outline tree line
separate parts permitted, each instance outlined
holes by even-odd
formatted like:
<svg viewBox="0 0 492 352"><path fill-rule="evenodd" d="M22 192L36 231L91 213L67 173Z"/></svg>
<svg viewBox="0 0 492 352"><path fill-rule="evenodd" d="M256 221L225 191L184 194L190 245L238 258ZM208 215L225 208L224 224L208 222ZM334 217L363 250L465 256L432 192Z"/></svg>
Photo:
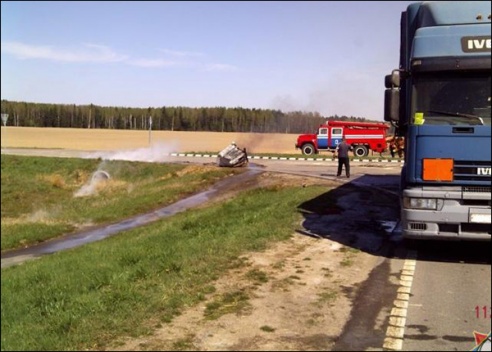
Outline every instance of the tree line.
<svg viewBox="0 0 492 352"><path fill-rule="evenodd" d="M279 110L247 108L205 107L198 108L171 106L140 108L87 105L32 103L1 100L1 112L8 114L7 126L30 127L46 127L104 129L157 130L182 131L239 132L264 133L299 133L314 132L318 126L327 120L369 122L372 121L362 117L335 116L323 117L317 112L294 111L290 112L283 112Z"/></svg>

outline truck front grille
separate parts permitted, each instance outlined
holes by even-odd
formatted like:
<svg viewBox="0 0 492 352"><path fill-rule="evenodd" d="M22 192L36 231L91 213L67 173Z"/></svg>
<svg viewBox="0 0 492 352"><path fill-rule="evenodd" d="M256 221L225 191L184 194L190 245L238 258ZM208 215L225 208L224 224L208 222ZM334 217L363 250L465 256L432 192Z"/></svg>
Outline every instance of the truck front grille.
<svg viewBox="0 0 492 352"><path fill-rule="evenodd" d="M411 222L413 223L409 223L409 226L410 230L427 230L427 224L423 223L415 223Z"/></svg>
<svg viewBox="0 0 492 352"><path fill-rule="evenodd" d="M464 161L454 160L454 179L458 181L472 181L491 182L491 161Z"/></svg>
<svg viewBox="0 0 492 352"><path fill-rule="evenodd" d="M465 193L490 193L491 191L491 187L485 186L466 186L462 187L462 192Z"/></svg>

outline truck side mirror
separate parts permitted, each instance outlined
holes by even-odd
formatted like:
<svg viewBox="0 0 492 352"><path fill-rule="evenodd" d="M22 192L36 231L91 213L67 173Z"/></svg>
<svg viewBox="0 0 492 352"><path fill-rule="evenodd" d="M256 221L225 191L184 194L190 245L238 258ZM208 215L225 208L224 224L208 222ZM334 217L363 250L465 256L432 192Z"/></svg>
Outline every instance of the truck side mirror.
<svg viewBox="0 0 492 352"><path fill-rule="evenodd" d="M395 88L400 87L400 74L399 70L393 70L391 74L385 76L385 88Z"/></svg>
<svg viewBox="0 0 492 352"><path fill-rule="evenodd" d="M384 121L394 121L399 122L399 116L400 94L399 89L390 88L385 90L385 94L384 99L385 99L384 106Z"/></svg>

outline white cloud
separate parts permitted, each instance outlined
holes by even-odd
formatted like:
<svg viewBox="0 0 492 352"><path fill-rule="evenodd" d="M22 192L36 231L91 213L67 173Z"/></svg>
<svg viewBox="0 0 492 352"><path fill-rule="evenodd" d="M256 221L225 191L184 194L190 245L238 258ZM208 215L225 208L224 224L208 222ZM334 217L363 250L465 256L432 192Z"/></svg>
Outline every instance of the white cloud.
<svg viewBox="0 0 492 352"><path fill-rule="evenodd" d="M195 52L179 51L167 49L159 49L159 51L165 54L173 56L184 57L201 57L205 55L203 53Z"/></svg>
<svg viewBox="0 0 492 352"><path fill-rule="evenodd" d="M23 60L30 59L37 59L71 63L109 63L120 62L131 65L146 68L160 68L182 66L210 71L236 71L237 67L227 64L208 64L193 60L189 61L189 57L202 57L204 54L196 52L175 51L166 49L159 49L159 51L173 56L180 59L175 60L171 60L160 58L140 58L134 59L126 55L119 54L107 46L95 44L87 43L79 47L65 48L50 46L36 45L32 45L19 42L3 42L1 45L2 54L9 54Z"/></svg>
<svg viewBox="0 0 492 352"><path fill-rule="evenodd" d="M237 70L237 67L227 64L206 64L205 66L205 70L208 71L233 71Z"/></svg>
<svg viewBox="0 0 492 352"><path fill-rule="evenodd" d="M127 63L136 66L148 68L154 68L167 67L179 65L177 62L160 59L138 59L134 60L128 60Z"/></svg>
<svg viewBox="0 0 492 352"><path fill-rule="evenodd" d="M95 63L118 62L126 60L126 56L117 54L108 47L103 45L91 44L83 44L83 46L78 48L56 48L51 46L31 45L18 42L3 42L1 46L2 53L7 53L15 56L21 59L43 59L61 62L84 62Z"/></svg>

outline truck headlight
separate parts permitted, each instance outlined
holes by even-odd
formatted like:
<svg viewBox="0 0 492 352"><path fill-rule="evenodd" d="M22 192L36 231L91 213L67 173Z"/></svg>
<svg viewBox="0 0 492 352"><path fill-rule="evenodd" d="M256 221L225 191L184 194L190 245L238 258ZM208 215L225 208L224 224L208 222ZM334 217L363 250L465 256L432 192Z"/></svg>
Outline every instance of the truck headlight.
<svg viewBox="0 0 492 352"><path fill-rule="evenodd" d="M411 209L421 209L436 210L437 208L437 199L421 198L415 198L405 197L403 201L403 204L404 208Z"/></svg>

